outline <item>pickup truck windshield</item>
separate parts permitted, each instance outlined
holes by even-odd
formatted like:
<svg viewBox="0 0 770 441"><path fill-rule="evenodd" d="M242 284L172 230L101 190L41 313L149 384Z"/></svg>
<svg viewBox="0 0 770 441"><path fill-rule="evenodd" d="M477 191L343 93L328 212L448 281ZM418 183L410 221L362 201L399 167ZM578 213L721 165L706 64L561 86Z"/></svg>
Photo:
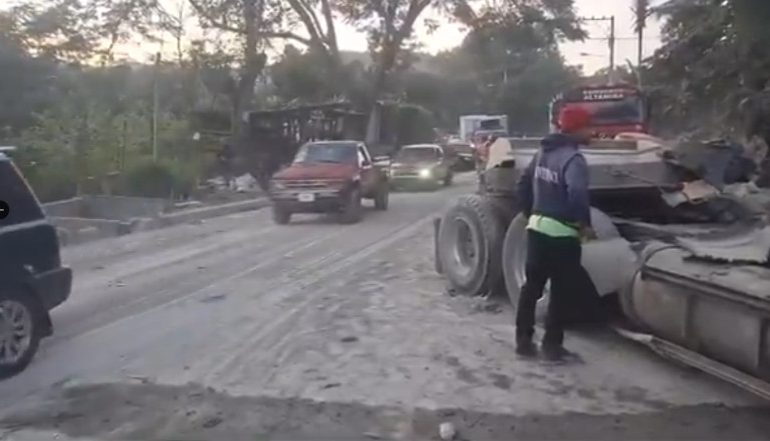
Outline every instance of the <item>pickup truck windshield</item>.
<svg viewBox="0 0 770 441"><path fill-rule="evenodd" d="M416 161L425 161L438 160L440 156L438 150L434 148L427 147L425 148L406 148L399 151L396 156L396 160L405 162Z"/></svg>
<svg viewBox="0 0 770 441"><path fill-rule="evenodd" d="M307 144L301 147L298 151L293 162L296 164L301 163L334 163L355 164L357 160L357 148L355 144L351 143L319 143L317 144Z"/></svg>

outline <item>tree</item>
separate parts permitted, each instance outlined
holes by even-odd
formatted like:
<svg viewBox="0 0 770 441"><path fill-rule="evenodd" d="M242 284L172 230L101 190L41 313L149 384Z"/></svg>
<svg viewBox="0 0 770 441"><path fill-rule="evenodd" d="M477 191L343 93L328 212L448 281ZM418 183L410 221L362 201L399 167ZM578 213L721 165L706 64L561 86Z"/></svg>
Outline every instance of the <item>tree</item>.
<svg viewBox="0 0 770 441"><path fill-rule="evenodd" d="M68 62L92 62L96 56L104 63L113 61L113 51L116 45L136 36L146 39L156 38L155 32L173 27L173 21L158 0L53 0L45 3L27 3L11 8L2 27L6 36L14 39L31 54Z"/></svg>
<svg viewBox="0 0 770 441"><path fill-rule="evenodd" d="M634 26L638 38L637 57L638 66L641 66L643 58L643 51L644 31L646 27L647 19L652 15L652 11L650 7L650 0L633 0L633 5L632 9L635 15Z"/></svg>
<svg viewBox="0 0 770 441"><path fill-rule="evenodd" d="M271 77L279 97L286 101L299 100L309 102L317 102L329 97L329 90L325 87L327 82L326 71L323 67L323 61L322 56L316 52L303 53L293 46L287 45L284 50L282 58L270 67Z"/></svg>
<svg viewBox="0 0 770 441"><path fill-rule="evenodd" d="M332 0L287 0L294 15L288 15L284 24L292 27L298 22L302 24L309 38L303 38L289 31L279 32L273 37L289 39L303 44L314 52L323 55L332 76L341 65L340 55L334 21Z"/></svg>
<svg viewBox="0 0 770 441"><path fill-rule="evenodd" d="M664 19L663 34L663 45L648 62L644 70L647 85L656 103L657 128L674 132L683 130L697 132L706 137L728 132L739 123L738 104L750 91L740 85L767 79L770 75L770 36L766 24L770 19L770 4L762 0L732 0L728 1L708 0L668 1L654 10Z"/></svg>
<svg viewBox="0 0 770 441"><path fill-rule="evenodd" d="M240 47L239 61L240 65L239 78L231 89L231 98L233 102L233 134L237 135L241 132L242 114L254 99L254 91L256 79L262 72L267 62L267 57L264 51L267 37L276 37L275 27L283 22L287 7L279 0L189 0L198 15L202 25L207 28L212 28L235 37Z"/></svg>

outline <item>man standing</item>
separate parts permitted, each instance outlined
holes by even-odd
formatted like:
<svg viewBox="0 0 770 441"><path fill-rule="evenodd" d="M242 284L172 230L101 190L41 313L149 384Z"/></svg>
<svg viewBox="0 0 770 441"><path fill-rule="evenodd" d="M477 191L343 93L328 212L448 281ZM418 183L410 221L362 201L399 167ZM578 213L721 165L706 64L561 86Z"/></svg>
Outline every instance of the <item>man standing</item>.
<svg viewBox="0 0 770 441"><path fill-rule="evenodd" d="M526 278L518 303L516 318L517 353L523 356L535 356L537 351L533 341L536 303L542 296L545 285L550 279L551 285L546 328L541 347L543 356L551 360L559 360L567 353L563 347L563 317L565 305L583 275L581 264L581 236L591 238L595 237L591 227L587 164L579 148L589 142L590 113L582 107L567 107L561 111L558 122L560 133L550 135L543 139L540 149L528 166L517 185L523 213L528 217L528 232Z"/></svg>

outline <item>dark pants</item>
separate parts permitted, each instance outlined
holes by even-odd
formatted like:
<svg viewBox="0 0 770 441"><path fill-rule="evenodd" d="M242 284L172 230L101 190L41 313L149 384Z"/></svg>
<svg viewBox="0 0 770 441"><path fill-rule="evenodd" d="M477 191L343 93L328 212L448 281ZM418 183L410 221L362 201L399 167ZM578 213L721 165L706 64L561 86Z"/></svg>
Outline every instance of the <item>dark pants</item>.
<svg viewBox="0 0 770 441"><path fill-rule="evenodd" d="M564 333L565 308L570 304L570 296L580 283L584 271L581 265L581 244L578 238L555 238L533 231L528 231L526 279L519 298L516 317L516 332L517 342L530 342L534 334L535 314L536 303L542 296L545 285L550 279L550 301L547 314L545 334L543 340L543 345L559 346L563 343Z"/></svg>

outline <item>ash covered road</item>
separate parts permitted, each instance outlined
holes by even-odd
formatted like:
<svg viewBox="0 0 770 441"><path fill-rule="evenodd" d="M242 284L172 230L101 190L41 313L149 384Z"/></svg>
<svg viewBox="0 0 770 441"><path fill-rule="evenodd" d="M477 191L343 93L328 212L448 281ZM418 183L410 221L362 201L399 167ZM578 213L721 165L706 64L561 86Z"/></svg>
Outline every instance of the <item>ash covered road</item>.
<svg viewBox="0 0 770 441"><path fill-rule="evenodd" d="M463 439L765 439L770 431L767 407L742 392L691 370L679 368L607 332L569 333L567 343L583 360L564 366L515 359L510 307L490 312L471 299L449 297L433 269L431 218L456 196L471 192L470 177L461 177L459 185L433 193L393 194L389 212L368 211L362 223L346 227L320 216L298 216L289 227L272 225L269 209L82 245L64 250L64 260L75 269L76 281L71 299L53 314L56 336L45 341L37 358L25 372L0 384L0 439L36 440L53 439L240 440L271 439L436 439L438 422L453 421Z"/></svg>

